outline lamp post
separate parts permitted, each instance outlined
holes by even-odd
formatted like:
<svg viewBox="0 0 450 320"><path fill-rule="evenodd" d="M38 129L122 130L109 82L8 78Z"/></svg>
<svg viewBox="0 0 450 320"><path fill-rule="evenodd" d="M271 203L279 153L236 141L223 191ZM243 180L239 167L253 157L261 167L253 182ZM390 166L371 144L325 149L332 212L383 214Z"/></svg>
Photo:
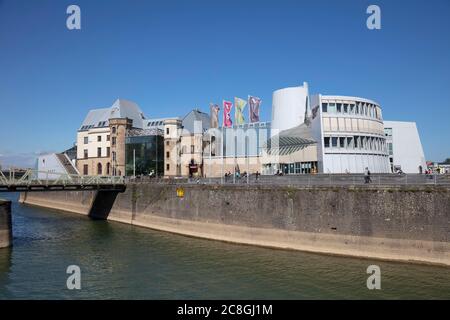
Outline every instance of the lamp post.
<svg viewBox="0 0 450 320"><path fill-rule="evenodd" d="M136 168L135 153L135 149L133 149L133 177L135 180L136 176Z"/></svg>

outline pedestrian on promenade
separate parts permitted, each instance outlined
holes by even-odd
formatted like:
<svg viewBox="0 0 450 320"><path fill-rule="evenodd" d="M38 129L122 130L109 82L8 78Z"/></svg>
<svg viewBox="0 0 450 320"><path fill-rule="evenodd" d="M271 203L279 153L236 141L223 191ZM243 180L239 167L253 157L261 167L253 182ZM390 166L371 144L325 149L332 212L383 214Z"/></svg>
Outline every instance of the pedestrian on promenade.
<svg viewBox="0 0 450 320"><path fill-rule="evenodd" d="M256 183L259 179L259 175L260 175L259 171L256 171L255 178Z"/></svg>
<svg viewBox="0 0 450 320"><path fill-rule="evenodd" d="M364 180L365 184L369 183L370 175L369 170L366 166L364 173Z"/></svg>

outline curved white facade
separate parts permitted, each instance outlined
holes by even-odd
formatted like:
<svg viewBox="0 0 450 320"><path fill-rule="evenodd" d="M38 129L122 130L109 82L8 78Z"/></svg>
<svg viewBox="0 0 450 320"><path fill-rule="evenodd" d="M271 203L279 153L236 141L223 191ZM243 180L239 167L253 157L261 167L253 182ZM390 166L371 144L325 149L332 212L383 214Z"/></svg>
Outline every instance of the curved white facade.
<svg viewBox="0 0 450 320"><path fill-rule="evenodd" d="M319 171L325 173L362 173L367 168L374 173L390 173L389 157L384 130L381 108L375 101L358 97L338 96L326 96L318 95L311 98L314 134L318 142L318 159Z"/></svg>
<svg viewBox="0 0 450 320"><path fill-rule="evenodd" d="M305 82L303 86L280 89L273 92L271 126L272 130L271 135L272 137L280 131L295 127L303 123L305 119L305 115L308 108L308 84Z"/></svg>

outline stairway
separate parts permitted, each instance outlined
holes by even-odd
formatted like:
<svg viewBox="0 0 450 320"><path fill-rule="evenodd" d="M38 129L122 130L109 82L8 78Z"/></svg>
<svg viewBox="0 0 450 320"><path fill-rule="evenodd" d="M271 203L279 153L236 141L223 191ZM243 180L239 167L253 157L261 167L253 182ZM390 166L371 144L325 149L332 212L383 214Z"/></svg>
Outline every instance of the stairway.
<svg viewBox="0 0 450 320"><path fill-rule="evenodd" d="M67 155L61 153L57 153L56 156L65 169L67 173L72 175L76 175L80 174L78 172L70 160L67 156Z"/></svg>

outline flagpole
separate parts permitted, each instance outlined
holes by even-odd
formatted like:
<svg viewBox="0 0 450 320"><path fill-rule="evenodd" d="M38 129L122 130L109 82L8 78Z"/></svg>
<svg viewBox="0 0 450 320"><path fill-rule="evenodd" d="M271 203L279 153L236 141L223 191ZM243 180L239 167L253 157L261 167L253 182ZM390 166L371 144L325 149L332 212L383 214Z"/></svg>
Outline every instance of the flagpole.
<svg viewBox="0 0 450 320"><path fill-rule="evenodd" d="M222 158L221 175L221 182L223 185L224 173L224 137L224 120L223 118L223 123L221 131L221 154ZM224 103L222 103L223 113L223 115L225 111L224 108Z"/></svg>
<svg viewBox="0 0 450 320"><path fill-rule="evenodd" d="M209 183L211 183L211 162L212 146L212 142L211 131L209 136L210 140L210 148L209 163L209 170L208 168L209 174Z"/></svg>
<svg viewBox="0 0 450 320"><path fill-rule="evenodd" d="M233 138L234 150L234 152L233 157L234 155L233 163L234 167L233 174L233 184L237 183L236 182L236 153L237 145L236 141L237 141L236 135L236 131L233 128L233 124L232 127L234 140ZM237 111L236 104L236 96L234 101L235 105L235 124L236 122L236 109Z"/></svg>
<svg viewBox="0 0 450 320"><path fill-rule="evenodd" d="M249 174L250 176L249 167L249 148L248 144L249 144L248 138L248 134L247 133L245 137L246 141L245 139L246 145L246 154L247 170L247 185L249 182ZM248 128L247 129L248 131Z"/></svg>

